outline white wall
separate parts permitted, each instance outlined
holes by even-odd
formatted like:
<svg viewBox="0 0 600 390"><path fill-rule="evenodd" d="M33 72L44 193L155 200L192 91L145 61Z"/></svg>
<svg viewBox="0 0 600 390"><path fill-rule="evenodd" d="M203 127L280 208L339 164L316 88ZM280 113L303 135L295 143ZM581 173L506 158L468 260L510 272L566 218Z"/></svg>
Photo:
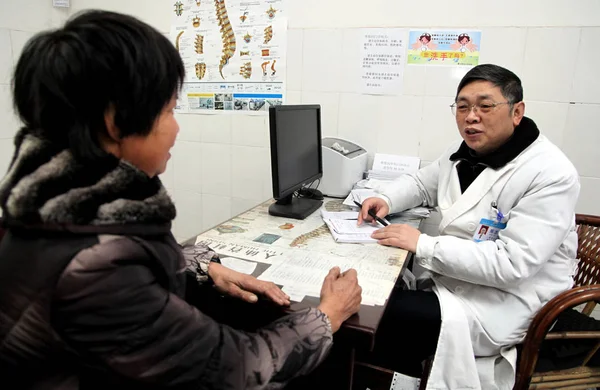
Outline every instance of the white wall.
<svg viewBox="0 0 600 390"><path fill-rule="evenodd" d="M427 162L435 159L448 143L459 136L449 110L458 82L465 72L443 68L408 67L405 71L403 93L399 96L367 96L354 94L352 64L358 59L357 27L436 27L477 28L482 30L482 62L495 63L513 70L523 81L528 115L537 122L542 132L563 149L575 164L581 174L582 192L576 211L600 215L600 157L595 152L600 143L600 77L594 72L600 62L600 55L596 48L600 38L600 2L596 0L545 0L478 2L474 5L438 0L419 2L412 0L371 0L366 8L364 2L343 0L289 0L288 77L288 103L320 103L323 109L324 134L349 138L364 145L370 151L415 155ZM174 231L179 239L187 238L271 196L270 165L267 119L259 117L179 115L181 130L168 171L163 176L163 181L175 200L179 212ZM172 1L72 0L71 13L88 8L103 8L136 15L167 34L172 13ZM41 23L27 21L29 11L21 11L14 17L0 16L0 29L27 25L37 28ZM33 9L16 0L0 0L12 9ZM0 32L0 50L4 46ZM0 108L7 106L0 100Z"/></svg>
<svg viewBox="0 0 600 390"><path fill-rule="evenodd" d="M53 9L51 0L0 0L0 175L4 176L13 153L13 138L19 127L19 122L13 112L10 86L13 68L25 43L36 32L61 25L68 16L68 10Z"/></svg>

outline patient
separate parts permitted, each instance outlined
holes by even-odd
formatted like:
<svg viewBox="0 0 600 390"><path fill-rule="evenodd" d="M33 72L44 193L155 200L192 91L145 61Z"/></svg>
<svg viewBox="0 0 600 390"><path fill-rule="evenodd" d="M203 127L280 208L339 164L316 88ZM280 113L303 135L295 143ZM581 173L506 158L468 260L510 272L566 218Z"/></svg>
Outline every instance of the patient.
<svg viewBox="0 0 600 390"><path fill-rule="evenodd" d="M24 125L15 138L16 149L9 171L0 183L0 199L6 231L0 246L0 376L5 383L18 383L17 388L72 389L122 389L191 388L248 389L281 388L293 378L310 372L325 358L332 344L332 335L360 306L361 292L354 269L343 273L335 267L324 280L319 307L290 314L253 333L237 331L206 316L184 300L185 278L192 274L192 283L212 283L219 291L254 303L261 295L280 305L289 305L289 298L276 286L223 267L210 247L192 247L181 250L170 232L176 209L157 176L164 171L179 129L173 111L184 76L184 67L177 51L161 33L132 17L94 10L77 16L60 29L36 35L25 47L14 74L14 105Z"/></svg>

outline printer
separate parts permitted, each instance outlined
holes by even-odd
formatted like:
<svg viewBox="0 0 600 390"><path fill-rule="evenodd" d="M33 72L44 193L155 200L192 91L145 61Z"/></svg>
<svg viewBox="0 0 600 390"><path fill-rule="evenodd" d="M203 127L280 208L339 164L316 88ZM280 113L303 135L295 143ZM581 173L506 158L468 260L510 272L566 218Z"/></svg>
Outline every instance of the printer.
<svg viewBox="0 0 600 390"><path fill-rule="evenodd" d="M338 138L330 137L324 137L322 140L322 151L323 173L320 184L318 188L325 196L344 198L348 196L354 184L363 178L363 174L367 168L367 151L360 146L349 141Z"/></svg>

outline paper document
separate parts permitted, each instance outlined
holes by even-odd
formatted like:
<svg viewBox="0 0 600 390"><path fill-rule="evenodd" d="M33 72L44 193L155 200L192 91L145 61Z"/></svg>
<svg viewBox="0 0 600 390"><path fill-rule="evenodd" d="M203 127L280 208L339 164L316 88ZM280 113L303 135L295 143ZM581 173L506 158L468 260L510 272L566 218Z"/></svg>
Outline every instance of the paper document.
<svg viewBox="0 0 600 390"><path fill-rule="evenodd" d="M321 210L321 214L323 219L330 219L351 220L357 220L358 218L358 211L350 211L334 212L326 211L323 207Z"/></svg>
<svg viewBox="0 0 600 390"><path fill-rule="evenodd" d="M357 221L329 220L324 220L330 231L335 241L341 243L377 243L377 241L371 237L372 231L377 230L377 228L370 230L366 229L362 232L358 233L340 233L335 229L337 228L333 225L333 221L342 222L347 222L354 223L355 226ZM364 226L370 226L368 225L363 225ZM373 228L373 226L370 227Z"/></svg>
<svg viewBox="0 0 600 390"><path fill-rule="evenodd" d="M431 209L427 207L420 206L414 208L403 211L398 213L394 213L389 215L390 218L397 217L408 217L425 218L429 217L431 213Z"/></svg>
<svg viewBox="0 0 600 390"><path fill-rule="evenodd" d="M364 179L357 182L355 189L371 189L379 193L383 193L385 189L391 182L390 180L367 178L369 179Z"/></svg>
<svg viewBox="0 0 600 390"><path fill-rule="evenodd" d="M400 175L405 174L415 173L419 170L420 159L417 157L375 153L374 160L372 168L369 172L369 178L392 179Z"/></svg>
<svg viewBox="0 0 600 390"><path fill-rule="evenodd" d="M282 287L282 291L289 296L291 301L297 302L301 302L307 294L307 291L304 290L295 285L288 285Z"/></svg>
<svg viewBox="0 0 600 390"><path fill-rule="evenodd" d="M357 221L351 220L345 220L333 219L329 221L337 233L344 234L370 234L383 227L376 226L366 223L362 223L361 225L357 225Z"/></svg>
<svg viewBox="0 0 600 390"><path fill-rule="evenodd" d="M284 251L279 248L274 248L272 249L259 246L252 243L240 243L223 239L208 237L201 235L197 237L195 244L202 244L209 247L222 256L254 261L267 264L271 264L276 261L282 256Z"/></svg>
<svg viewBox="0 0 600 390"><path fill-rule="evenodd" d="M226 267L234 270L241 273L248 274L252 274L256 268L257 264L253 262L238 259L230 257L225 257L220 259L222 265Z"/></svg>
<svg viewBox="0 0 600 390"><path fill-rule="evenodd" d="M354 201L355 200L360 203L363 203L366 198L379 196L379 193L371 189L353 189L348 196L344 201L343 204L353 207L358 208Z"/></svg>
<svg viewBox="0 0 600 390"><path fill-rule="evenodd" d="M393 376L392 382L389 390L418 390L420 383L420 379L408 376L395 372Z"/></svg>
<svg viewBox="0 0 600 390"><path fill-rule="evenodd" d="M357 271L358 280L363 290L361 305L383 305L390 294L400 271L398 267L376 264L372 264L350 258L314 254L308 251L296 250L288 253L285 260L273 265L260 275L258 279L272 282L284 286L283 291L295 301L301 301L304 296L310 296L319 297L323 282L330 269L335 266L339 266L342 272L352 268Z"/></svg>

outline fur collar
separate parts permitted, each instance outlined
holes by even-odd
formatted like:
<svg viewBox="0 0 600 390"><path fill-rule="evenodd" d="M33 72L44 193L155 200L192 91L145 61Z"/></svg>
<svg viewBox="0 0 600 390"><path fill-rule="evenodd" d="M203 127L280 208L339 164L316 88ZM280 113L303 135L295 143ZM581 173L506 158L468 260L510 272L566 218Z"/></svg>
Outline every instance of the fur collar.
<svg viewBox="0 0 600 390"><path fill-rule="evenodd" d="M146 174L129 164L109 155L92 164L86 164L76 161L69 149L59 148L33 132L22 129L15 139L16 150L9 170L0 184L0 204L5 222L29 226L91 226L105 227L111 225L169 224L175 218L175 207L158 178L149 178Z"/></svg>

